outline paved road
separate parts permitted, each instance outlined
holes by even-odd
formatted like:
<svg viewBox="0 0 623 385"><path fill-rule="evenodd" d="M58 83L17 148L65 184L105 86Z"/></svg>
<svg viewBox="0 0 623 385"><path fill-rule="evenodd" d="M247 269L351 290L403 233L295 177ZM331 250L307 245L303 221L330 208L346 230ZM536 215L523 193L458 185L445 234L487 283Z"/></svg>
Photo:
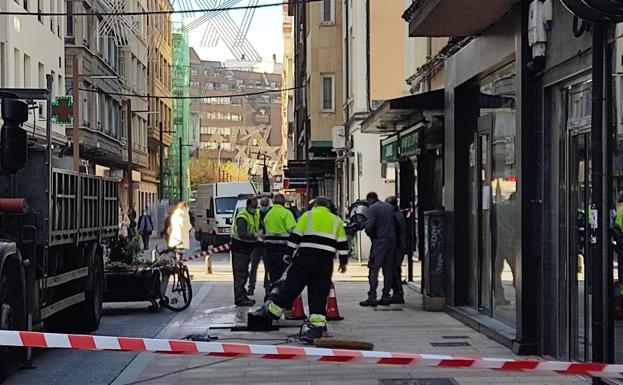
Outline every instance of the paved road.
<svg viewBox="0 0 623 385"><path fill-rule="evenodd" d="M132 353L99 352L63 350L43 351L35 351L34 369L22 369L9 378L5 383L11 385L32 385L109 384L120 374L137 355ZM114 335L144 337L155 337L177 314L163 308L159 313L154 314L147 311L147 303L135 304L105 304L105 311L100 328L96 333L102 335Z"/></svg>

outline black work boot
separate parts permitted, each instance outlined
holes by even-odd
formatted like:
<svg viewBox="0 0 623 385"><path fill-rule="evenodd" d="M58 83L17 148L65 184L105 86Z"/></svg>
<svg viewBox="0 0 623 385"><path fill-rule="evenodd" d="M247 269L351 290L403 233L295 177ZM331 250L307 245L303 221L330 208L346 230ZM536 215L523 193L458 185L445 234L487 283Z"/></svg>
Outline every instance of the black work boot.
<svg viewBox="0 0 623 385"><path fill-rule="evenodd" d="M389 306L391 302L390 298L391 297L383 295L380 301L378 301L378 305L383 306Z"/></svg>
<svg viewBox="0 0 623 385"><path fill-rule="evenodd" d="M376 307L378 304L377 300L368 298L370 299L368 299L359 303L360 306L365 307Z"/></svg>
<svg viewBox="0 0 623 385"><path fill-rule="evenodd" d="M305 343L312 345L316 339L322 338L323 334L327 332L326 326L322 327L323 326L306 325L306 330L301 335L301 340Z"/></svg>
<svg viewBox="0 0 623 385"><path fill-rule="evenodd" d="M241 307L249 307L255 305L255 301L248 298L243 298L245 299L237 300L235 303L236 306Z"/></svg>
<svg viewBox="0 0 623 385"><path fill-rule="evenodd" d="M254 294L255 288L253 287L249 287L247 291L247 293L249 296L253 296Z"/></svg>
<svg viewBox="0 0 623 385"><path fill-rule="evenodd" d="M390 299L390 303L393 304L405 304L405 300L403 295L393 295Z"/></svg>

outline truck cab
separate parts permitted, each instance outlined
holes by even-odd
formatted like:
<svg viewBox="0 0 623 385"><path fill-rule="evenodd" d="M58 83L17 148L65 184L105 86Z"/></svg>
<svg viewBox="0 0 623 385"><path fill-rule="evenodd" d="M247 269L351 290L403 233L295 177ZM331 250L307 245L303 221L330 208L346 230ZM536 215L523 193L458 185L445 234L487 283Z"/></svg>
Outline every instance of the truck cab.
<svg viewBox="0 0 623 385"><path fill-rule="evenodd" d="M197 189L196 200L194 203L195 211L195 237L201 243L201 247L204 251L208 249L210 245L217 246L230 242L230 233L236 206L240 194L247 194L256 195L256 190L254 186L251 182L224 182L199 185Z"/></svg>

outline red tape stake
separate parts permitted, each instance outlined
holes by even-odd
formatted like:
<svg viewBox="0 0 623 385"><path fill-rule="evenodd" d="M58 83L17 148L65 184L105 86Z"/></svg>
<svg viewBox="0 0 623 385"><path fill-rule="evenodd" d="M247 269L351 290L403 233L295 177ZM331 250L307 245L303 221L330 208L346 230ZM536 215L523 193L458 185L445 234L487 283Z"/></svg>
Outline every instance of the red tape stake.
<svg viewBox="0 0 623 385"><path fill-rule="evenodd" d="M98 336L15 331L0 330L0 346L57 348L88 350L139 352L148 352L168 354L187 354L217 357L247 357L277 360L307 360L334 363L366 363L376 365L391 365L481 370L486 369L511 372L556 374L565 375L585 375L594 377L623 378L623 365L611 365L595 363L583 363L517 359L472 357L428 354L400 353L330 349L307 347L260 345L208 342L198 342L183 340L149 339L141 338Z"/></svg>

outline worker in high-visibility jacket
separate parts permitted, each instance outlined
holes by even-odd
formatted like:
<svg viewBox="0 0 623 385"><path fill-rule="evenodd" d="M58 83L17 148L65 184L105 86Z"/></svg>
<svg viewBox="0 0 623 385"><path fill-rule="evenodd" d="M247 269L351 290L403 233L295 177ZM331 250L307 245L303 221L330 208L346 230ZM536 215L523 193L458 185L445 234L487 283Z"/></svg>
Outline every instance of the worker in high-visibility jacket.
<svg viewBox="0 0 623 385"><path fill-rule="evenodd" d="M276 319L280 318L285 309L289 308L297 296L307 287L309 308L310 315L308 324L301 338L306 342L311 343L326 332L326 302L330 291L335 255L339 257L340 264L339 271L345 273L348 260L348 243L342 220L330 211L331 200L324 197L317 197L314 202L313 209L303 214L292 231L287 244L289 255L295 255L288 271L282 288L258 310L253 314L257 316L270 317Z"/></svg>
<svg viewBox="0 0 623 385"><path fill-rule="evenodd" d="M258 239L263 236L259 228L260 217L257 209L259 201L255 198L249 198L246 203L246 207L238 213L231 229L231 234L232 242L231 246L232 266L234 282L234 298L236 306L253 306L256 302L247 296L245 285L249 277L249 267L253 250L257 245Z"/></svg>
<svg viewBox="0 0 623 385"><path fill-rule="evenodd" d="M276 194L273 199L273 206L263 219L265 232L264 245L265 250L264 259L264 263L268 273L268 288L271 288L275 282L281 278L287 266L283 256L287 254L287 246L291 231L296 225L296 221L292 212L285 207L285 196L282 194Z"/></svg>

